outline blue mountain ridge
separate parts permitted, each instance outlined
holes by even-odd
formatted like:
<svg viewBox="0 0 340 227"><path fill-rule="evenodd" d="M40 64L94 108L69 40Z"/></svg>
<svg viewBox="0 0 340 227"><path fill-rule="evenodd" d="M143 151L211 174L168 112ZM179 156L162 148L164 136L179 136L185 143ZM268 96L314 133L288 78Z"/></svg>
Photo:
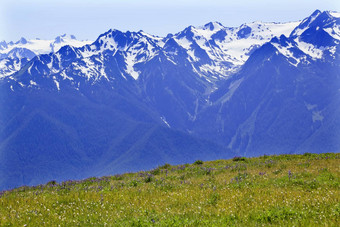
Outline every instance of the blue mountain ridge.
<svg viewBox="0 0 340 227"><path fill-rule="evenodd" d="M231 157L238 155L253 156L267 154L317 152L338 152L340 147L340 93L340 50L336 30L340 25L339 19L328 12L315 11L311 16L305 19L288 36L275 37L262 45L254 45L246 53L250 56L244 64L230 75L218 70L207 70L207 66L233 69L234 61L218 54L212 55L208 46L217 53L218 41L230 39L229 34L235 33L235 39L246 39L253 36L251 27L244 25L238 29L229 29L216 22L207 24L202 28L214 33L208 41L197 37L195 27L189 27L179 33L162 38L152 37L142 32L125 32L111 30L99 36L94 43L79 48L65 46L55 53L36 56L15 73L0 80L0 131L0 189L43 183L53 179L58 181L149 169L168 162L172 164ZM135 64L131 65L132 58Z"/></svg>

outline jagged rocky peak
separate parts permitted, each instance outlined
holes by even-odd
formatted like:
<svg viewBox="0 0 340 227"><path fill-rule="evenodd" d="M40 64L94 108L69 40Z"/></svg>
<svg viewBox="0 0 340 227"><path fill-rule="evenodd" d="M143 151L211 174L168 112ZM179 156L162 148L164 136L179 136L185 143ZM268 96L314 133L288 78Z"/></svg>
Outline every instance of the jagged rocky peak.
<svg viewBox="0 0 340 227"><path fill-rule="evenodd" d="M189 39L189 40L193 38L194 34L194 26L191 25L187 27L182 31L176 34L176 35L178 39L185 38Z"/></svg>
<svg viewBox="0 0 340 227"><path fill-rule="evenodd" d="M321 12L320 10L316 10L311 15L303 20L292 32L290 36L294 38L301 35L304 32L309 28L315 28L320 27L325 28L332 27L335 25L339 25L340 21L339 14L333 12L327 11L325 11Z"/></svg>
<svg viewBox="0 0 340 227"><path fill-rule="evenodd" d="M340 39L340 19L337 14L329 11L325 11L321 12L322 11L317 10L310 16L304 19L291 33L290 37L297 41L301 41L305 43L309 43L315 47L328 47L333 46L338 44Z"/></svg>
<svg viewBox="0 0 340 227"><path fill-rule="evenodd" d="M201 28L205 29L209 29L211 31L223 29L225 27L219 22L210 22L206 24Z"/></svg>
<svg viewBox="0 0 340 227"><path fill-rule="evenodd" d="M57 53L58 53L66 59L69 58L76 58L77 56L77 52L80 52L77 49L72 46L68 45L66 45L64 46L59 49Z"/></svg>
<svg viewBox="0 0 340 227"><path fill-rule="evenodd" d="M321 11L317 9L311 14L310 18L311 17L316 17L321 14Z"/></svg>
<svg viewBox="0 0 340 227"><path fill-rule="evenodd" d="M284 47L287 47L289 44L289 40L286 36L282 34L280 37L275 37L270 40L271 43L275 43L279 44Z"/></svg>
<svg viewBox="0 0 340 227"><path fill-rule="evenodd" d="M206 24L205 25L196 27L192 26L192 25L187 27L182 31L176 34L175 35L177 39L180 39L185 38L189 40L191 40L195 37L203 37L209 40L213 37L210 37L215 34L225 30L226 28L221 23L217 22L210 22Z"/></svg>
<svg viewBox="0 0 340 227"><path fill-rule="evenodd" d="M97 38L100 39L115 39L121 37L132 37L136 36L141 35L142 31L136 32L132 32L128 31L124 32L116 29L110 29L110 30L102 34Z"/></svg>
<svg viewBox="0 0 340 227"><path fill-rule="evenodd" d="M15 43L16 44L27 44L28 42L23 36L20 40Z"/></svg>
<svg viewBox="0 0 340 227"><path fill-rule="evenodd" d="M315 18L309 26L312 27L321 26L328 27L334 25L334 23L338 22L339 24L339 18L333 16L330 12L331 11L325 11L319 14Z"/></svg>
<svg viewBox="0 0 340 227"><path fill-rule="evenodd" d="M61 43L66 41L64 40L76 40L76 37L74 35L70 35L64 34L60 36L58 36L56 37L54 42L57 43Z"/></svg>
<svg viewBox="0 0 340 227"><path fill-rule="evenodd" d="M141 47L141 46L145 47L148 45L155 46L156 44L155 43L163 39L159 37L151 35L148 34L143 31L135 32L128 31L124 32L116 29L110 29L110 30L100 35L94 43L94 47L95 45L97 50L102 49L116 50L117 49L121 51L126 51L129 47L134 46L137 44Z"/></svg>
<svg viewBox="0 0 340 227"><path fill-rule="evenodd" d="M59 36L55 38L55 43L61 43L62 42L62 38Z"/></svg>
<svg viewBox="0 0 340 227"><path fill-rule="evenodd" d="M178 50L182 50L183 48L179 45L178 41L177 43L173 36L168 36L170 37L167 37L163 47L166 52L167 50L168 54L177 54L177 52Z"/></svg>
<svg viewBox="0 0 340 227"><path fill-rule="evenodd" d="M5 42L4 40L0 42L0 50L5 49L9 46L7 45L6 40Z"/></svg>
<svg viewBox="0 0 340 227"><path fill-rule="evenodd" d="M127 42L126 39L131 38L131 34L132 33L128 32L125 33L119 30L115 29L110 29L110 30L100 35L96 41L94 42L98 45L96 46L100 46L104 45L105 48L109 45L108 47L114 48L121 47L125 46Z"/></svg>

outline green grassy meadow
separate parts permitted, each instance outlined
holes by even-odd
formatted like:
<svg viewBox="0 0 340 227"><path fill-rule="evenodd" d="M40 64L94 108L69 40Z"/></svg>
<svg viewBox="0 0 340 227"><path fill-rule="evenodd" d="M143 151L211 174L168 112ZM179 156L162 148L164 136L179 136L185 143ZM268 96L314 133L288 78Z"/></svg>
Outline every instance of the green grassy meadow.
<svg viewBox="0 0 340 227"><path fill-rule="evenodd" d="M197 161L192 164L173 166L167 164L150 171L87 179L79 181L56 182L52 181L46 184L32 187L22 187L0 193L0 226L264 226L340 226L340 153L311 154L307 153L303 155L262 156L255 158L238 158L205 162Z"/></svg>

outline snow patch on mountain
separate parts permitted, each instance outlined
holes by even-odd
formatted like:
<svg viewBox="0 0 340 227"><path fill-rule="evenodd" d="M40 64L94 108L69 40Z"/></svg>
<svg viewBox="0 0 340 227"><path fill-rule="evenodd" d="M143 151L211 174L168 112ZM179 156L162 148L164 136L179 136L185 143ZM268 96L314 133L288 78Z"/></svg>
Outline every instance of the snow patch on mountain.
<svg viewBox="0 0 340 227"><path fill-rule="evenodd" d="M328 28L324 28L324 32L325 31L331 36L335 39L340 40L340 25L338 25Z"/></svg>
<svg viewBox="0 0 340 227"><path fill-rule="evenodd" d="M161 117L160 117L164 124L169 128L171 128L170 124L167 122L165 117L163 116Z"/></svg>
<svg viewBox="0 0 340 227"><path fill-rule="evenodd" d="M9 76L15 72L19 71L20 70L22 65L26 63L28 61L25 59L16 59L18 58L13 59L9 58L4 58L6 59L0 59L0 79L4 78L8 76Z"/></svg>
<svg viewBox="0 0 340 227"><path fill-rule="evenodd" d="M297 43L297 47L301 50L306 54L310 56L315 59L321 59L323 55L323 50L321 49L319 49L313 45L302 41L298 42Z"/></svg>
<svg viewBox="0 0 340 227"><path fill-rule="evenodd" d="M324 117L321 113L321 111L313 111L312 113L312 117L313 123L317 121L323 121Z"/></svg>
<svg viewBox="0 0 340 227"><path fill-rule="evenodd" d="M60 86L58 81L57 81L55 77L53 77L53 80L56 86L58 91L60 90Z"/></svg>
<svg viewBox="0 0 340 227"><path fill-rule="evenodd" d="M340 18L340 12L330 11L329 14L336 18Z"/></svg>
<svg viewBox="0 0 340 227"><path fill-rule="evenodd" d="M126 72L130 75L136 80L137 80L139 76L139 72L135 71L134 66L135 62L134 61L134 55L132 54L127 54L126 59Z"/></svg>

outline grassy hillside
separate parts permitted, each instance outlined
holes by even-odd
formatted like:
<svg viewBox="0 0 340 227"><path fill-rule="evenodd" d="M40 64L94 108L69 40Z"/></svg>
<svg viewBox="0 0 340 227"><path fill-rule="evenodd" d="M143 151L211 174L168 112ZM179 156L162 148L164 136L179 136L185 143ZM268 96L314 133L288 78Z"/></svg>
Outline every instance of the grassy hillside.
<svg viewBox="0 0 340 227"><path fill-rule="evenodd" d="M52 181L47 184L34 187L23 187L0 193L0 226L58 226L82 226L87 225L110 226L114 225L123 226L171 226L178 225L195 226L199 225L208 226L260 226L264 225L293 226L337 226L340 221L340 158L340 154L317 154L264 156L256 158L235 158L231 160L220 160L202 163L198 160L193 164L175 166L165 165L151 171L125 174L99 178L91 178L80 181L68 181L60 183Z"/></svg>

